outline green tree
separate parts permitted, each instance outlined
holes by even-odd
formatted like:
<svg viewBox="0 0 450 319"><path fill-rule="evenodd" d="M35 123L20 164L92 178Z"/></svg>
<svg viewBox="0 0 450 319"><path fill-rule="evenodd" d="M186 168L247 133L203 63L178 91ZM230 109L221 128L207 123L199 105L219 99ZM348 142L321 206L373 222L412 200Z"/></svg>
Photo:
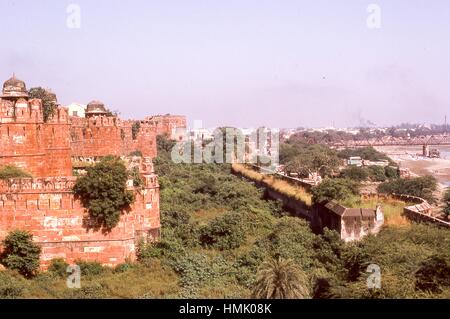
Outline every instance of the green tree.
<svg viewBox="0 0 450 319"><path fill-rule="evenodd" d="M26 231L16 230L9 233L2 243L3 247L4 248L0 258L2 264L7 268L12 270L16 270L25 277L31 277L36 274L40 264L40 258L41 250L40 246L33 242L33 238L32 234Z"/></svg>
<svg viewBox="0 0 450 319"><path fill-rule="evenodd" d="M301 176L307 177L309 174L317 172L324 176L329 176L334 174L337 170L341 161L337 156L335 151L323 145L308 145L299 150L300 154L294 157L291 161L287 163L286 168L287 171L298 173Z"/></svg>
<svg viewBox="0 0 450 319"><path fill-rule="evenodd" d="M122 212L130 207L134 200L134 196L132 192L127 190L126 183L128 179L129 175L124 163L117 157L109 156L104 158L97 164L87 169L87 174L78 179L74 187L74 191L81 199L83 204L88 210L91 217L95 222L95 228L102 228L106 231L112 230L119 222Z"/></svg>
<svg viewBox="0 0 450 319"><path fill-rule="evenodd" d="M346 178L348 178L356 181L360 181L360 182L368 180L369 176L369 172L367 168L354 166L350 166L341 171L341 177Z"/></svg>
<svg viewBox="0 0 450 319"><path fill-rule="evenodd" d="M369 177L372 181L377 182L383 182L387 179L386 172L385 168L381 166L369 166L368 169L369 173Z"/></svg>
<svg viewBox="0 0 450 319"><path fill-rule="evenodd" d="M239 213L228 213L220 217L213 219L208 225L201 229L200 242L205 246L211 246L221 250L233 249L239 247L245 240L245 233L242 226L243 222L243 219Z"/></svg>
<svg viewBox="0 0 450 319"><path fill-rule="evenodd" d="M263 299L301 299L310 298L310 292L308 279L305 273L296 267L295 263L289 259L276 258L278 259L271 259L263 263L258 273L256 283L252 293L252 298Z"/></svg>
<svg viewBox="0 0 450 319"><path fill-rule="evenodd" d="M385 161L385 160L389 161L393 163L391 159L386 155L383 153L376 150L372 147L362 147L364 148L350 149L345 149L339 152L338 156L343 159L347 159L350 157L360 157L365 160L374 161Z"/></svg>
<svg viewBox="0 0 450 319"><path fill-rule="evenodd" d="M139 132L141 127L141 123L137 121L133 123L132 128L132 139L135 140L137 139L137 136Z"/></svg>
<svg viewBox="0 0 450 319"><path fill-rule="evenodd" d="M54 94L47 90L41 87L36 87L29 90L29 94L30 98L39 99L43 100L42 101L43 111L44 122L46 122L50 119L51 119L55 112L57 108L57 102Z"/></svg>
<svg viewBox="0 0 450 319"><path fill-rule="evenodd" d="M385 170L385 176L390 179L394 179L399 177L398 168L396 167L390 166L386 166L384 170Z"/></svg>
<svg viewBox="0 0 450 319"><path fill-rule="evenodd" d="M175 146L176 142L172 140L169 139L167 135L158 135L156 138L157 142L158 154L167 155L165 156L170 156L172 149Z"/></svg>
<svg viewBox="0 0 450 319"><path fill-rule="evenodd" d="M334 179L325 179L322 183L317 186L312 188L311 191L313 195L313 201L316 203L326 200L335 200L340 201L345 200L353 196L358 195L359 187L358 183L349 179L336 178Z"/></svg>

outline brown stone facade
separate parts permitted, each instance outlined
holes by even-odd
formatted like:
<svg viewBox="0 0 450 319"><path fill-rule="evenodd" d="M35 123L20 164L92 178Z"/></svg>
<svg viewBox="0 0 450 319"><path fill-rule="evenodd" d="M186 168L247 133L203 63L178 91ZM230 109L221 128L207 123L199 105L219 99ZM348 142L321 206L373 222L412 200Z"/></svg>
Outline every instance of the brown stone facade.
<svg viewBox="0 0 450 319"><path fill-rule="evenodd" d="M0 166L12 164L22 168L26 170L36 177L53 176L72 176L72 171L71 160L70 156L71 152L71 147L69 138L70 122L68 115L67 109L63 108L58 109L52 119L45 124L43 120L42 104L40 100L32 100L28 101L24 100L15 102L8 100L0 99Z"/></svg>
<svg viewBox="0 0 450 319"><path fill-rule="evenodd" d="M156 139L157 131L155 126L148 122L144 121L124 121L118 118L101 116L93 118L83 118L71 117L70 136L71 154L73 158L80 157L101 157L107 155L128 156L130 153L138 150L146 157L155 158L157 149L156 144ZM133 137L132 127L134 123L140 123L140 128Z"/></svg>
<svg viewBox="0 0 450 319"><path fill-rule="evenodd" d="M157 240L160 232L159 192L158 179L154 172L152 160L157 154L156 134L166 134L172 137L176 127L185 125L187 121L176 118L159 117L157 122L150 117L141 121L122 120L114 116L109 116L104 112L92 112L85 118L69 117L67 108L59 106L52 118L44 122L42 101L38 99L29 99L24 82L13 77L4 84L2 97L0 99L0 167L7 165L15 165L30 173L34 177L0 181L0 241L11 231L18 229L30 231L36 241L42 248L42 268L46 268L53 258L64 258L69 264L77 260L97 261L105 265L113 266L135 258L136 246L140 240ZM128 183L128 188L135 193L135 202L128 211L124 211L118 226L108 233L93 228L88 213L72 190L77 177L73 176L74 163L97 161L108 154L122 157L129 165L138 166L144 185L138 189L133 187L132 179ZM142 156L134 157L129 154L139 150ZM139 123L139 128L133 130L134 123Z"/></svg>
<svg viewBox="0 0 450 319"><path fill-rule="evenodd" d="M105 265L113 266L135 258L136 245L140 239L147 240L153 240L159 237L160 222L159 217L159 187L156 174L147 174L145 178L145 186L140 190L135 192L135 201L130 210L124 213L117 227L108 233L92 229L88 213L71 191L77 177L62 177L27 179L17 179L0 182L0 238L2 239L12 230L16 229L27 230L33 234L35 242L39 243L42 249L42 268L46 268L51 260L55 258L63 258L70 263L80 260L98 261Z"/></svg>
<svg viewBox="0 0 450 319"><path fill-rule="evenodd" d="M187 126L186 116L172 115L168 114L166 115L158 115L146 117L146 121L156 128L157 135L166 135L170 138L174 140L183 140L184 136L184 130Z"/></svg>

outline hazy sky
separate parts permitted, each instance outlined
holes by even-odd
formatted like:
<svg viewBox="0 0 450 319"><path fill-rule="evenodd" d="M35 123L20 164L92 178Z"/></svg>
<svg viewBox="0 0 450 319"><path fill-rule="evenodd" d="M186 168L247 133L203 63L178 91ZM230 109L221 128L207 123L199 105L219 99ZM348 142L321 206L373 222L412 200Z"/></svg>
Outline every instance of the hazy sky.
<svg viewBox="0 0 450 319"><path fill-rule="evenodd" d="M277 0L197 0L121 1L0 0L0 80L6 80L14 72L31 87L40 85L54 89L63 105L73 102L86 103L93 99L99 99L126 118L136 118L159 113L186 114L190 120L203 120L205 126L230 125L245 127L264 125L273 127L324 126L351 126L369 119L379 125L394 124L409 121L443 123L445 113L450 117L450 1L390 0L386 1L336 0L323 1ZM81 29L67 28L67 8L72 2L81 8ZM369 29L367 6L375 2L381 9L381 29Z"/></svg>

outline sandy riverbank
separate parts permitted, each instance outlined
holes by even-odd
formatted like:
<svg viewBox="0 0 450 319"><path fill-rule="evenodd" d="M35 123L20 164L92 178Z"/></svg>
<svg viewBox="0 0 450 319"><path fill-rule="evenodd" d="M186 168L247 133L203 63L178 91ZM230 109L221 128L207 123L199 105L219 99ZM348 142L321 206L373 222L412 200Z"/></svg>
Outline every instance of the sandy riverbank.
<svg viewBox="0 0 450 319"><path fill-rule="evenodd" d="M396 162L399 163L400 167L409 169L413 175L418 176L432 175L438 180L440 188L439 193L442 193L445 188L450 186L450 158L426 158L419 155L421 150L419 147L384 147L377 150L384 152Z"/></svg>

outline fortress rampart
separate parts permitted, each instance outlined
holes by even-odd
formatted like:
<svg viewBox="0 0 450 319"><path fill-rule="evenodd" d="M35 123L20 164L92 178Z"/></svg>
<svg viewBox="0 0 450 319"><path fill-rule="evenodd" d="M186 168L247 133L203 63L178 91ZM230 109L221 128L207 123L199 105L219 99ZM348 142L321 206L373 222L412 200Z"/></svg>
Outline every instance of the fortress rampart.
<svg viewBox="0 0 450 319"><path fill-rule="evenodd" d="M156 136L161 133L171 136L172 131L179 125L185 125L186 121L161 118L162 125L148 119L139 121L123 120L108 113L102 102L94 101L87 106L86 117L69 116L68 108L58 106L52 116L44 122L44 107L41 99L30 99L24 82L13 77L3 84L3 94L0 99L0 168L6 165L14 165L31 174L32 178L0 180L0 242L10 232L17 229L29 231L35 240L42 247L41 266L45 269L53 258L63 258L70 263L80 260L94 261L113 266L135 258L136 246L140 240L149 241L158 239L160 231L159 192L158 178L153 169L152 159L157 155ZM77 178L73 174L74 162L96 161L107 155L115 155L126 159L129 165L137 166L144 185L136 189L131 178L128 182L128 189L134 192L135 200L129 209L123 213L118 225L108 233L96 228L87 211L72 190ZM143 156L132 157L131 153L139 151Z"/></svg>

